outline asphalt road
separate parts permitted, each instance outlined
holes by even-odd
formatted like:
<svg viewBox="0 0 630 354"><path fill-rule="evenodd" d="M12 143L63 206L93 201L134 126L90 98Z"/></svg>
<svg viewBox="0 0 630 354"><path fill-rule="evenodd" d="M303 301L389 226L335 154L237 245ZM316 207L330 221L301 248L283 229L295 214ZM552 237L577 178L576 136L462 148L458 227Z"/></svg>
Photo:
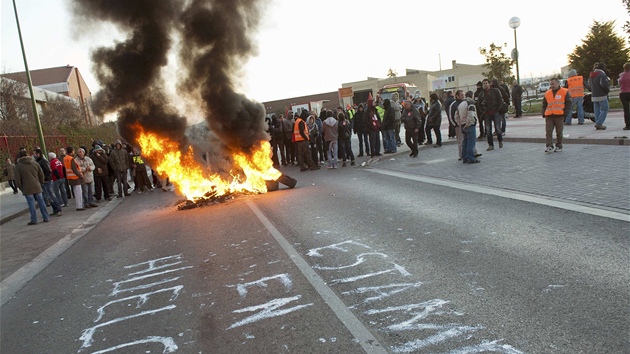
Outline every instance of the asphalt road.
<svg viewBox="0 0 630 354"><path fill-rule="evenodd" d="M170 193L153 193L126 199L109 216L48 266L2 307L1 353L172 353L408 353L630 353L628 309L630 305L629 244L626 221L486 193L419 181L364 168L349 168L300 173L294 168L286 172L298 179L298 188L253 196L242 196L223 204L187 211L175 211L176 198Z"/></svg>

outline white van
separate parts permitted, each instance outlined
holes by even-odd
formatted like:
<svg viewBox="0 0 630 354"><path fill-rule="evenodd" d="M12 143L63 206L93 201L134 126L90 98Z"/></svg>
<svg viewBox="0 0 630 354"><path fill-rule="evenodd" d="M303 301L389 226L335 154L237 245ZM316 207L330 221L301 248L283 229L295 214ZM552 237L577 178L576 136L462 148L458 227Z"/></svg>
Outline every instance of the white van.
<svg viewBox="0 0 630 354"><path fill-rule="evenodd" d="M550 82L540 82L538 88L538 92L540 93L544 93L550 89Z"/></svg>

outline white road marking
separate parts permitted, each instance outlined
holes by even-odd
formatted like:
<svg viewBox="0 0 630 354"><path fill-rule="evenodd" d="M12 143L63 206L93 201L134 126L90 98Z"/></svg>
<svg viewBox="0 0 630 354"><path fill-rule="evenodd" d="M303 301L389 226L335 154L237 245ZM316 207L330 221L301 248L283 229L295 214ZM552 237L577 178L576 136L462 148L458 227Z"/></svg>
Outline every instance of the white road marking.
<svg viewBox="0 0 630 354"><path fill-rule="evenodd" d="M545 197L537 196L521 192L503 190L495 188L464 183L460 182L410 174L402 172L373 168L365 171L368 171L400 178L431 184L443 186L473 192L533 203L597 216L629 222L630 222L630 215L619 212L611 211L583 205L576 204L560 200L553 199L550 197Z"/></svg>
<svg viewBox="0 0 630 354"><path fill-rule="evenodd" d="M363 349L368 353L388 353L384 346L380 343L354 314L347 307L339 297L328 287L324 281L310 266L266 217L251 201L245 201L250 208L282 248L297 267L339 319L356 339Z"/></svg>

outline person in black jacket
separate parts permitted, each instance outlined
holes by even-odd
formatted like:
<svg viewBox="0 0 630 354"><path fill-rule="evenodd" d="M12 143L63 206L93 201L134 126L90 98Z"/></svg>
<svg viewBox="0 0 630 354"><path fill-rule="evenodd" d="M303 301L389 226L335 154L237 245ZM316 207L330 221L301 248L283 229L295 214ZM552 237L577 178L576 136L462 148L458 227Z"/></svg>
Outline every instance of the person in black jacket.
<svg viewBox="0 0 630 354"><path fill-rule="evenodd" d="M364 150L363 146L365 146L365 153L370 154L369 136L368 132L364 128L364 104L359 104L356 112L353 124L353 131L357 134L359 142L359 153L356 157L360 157L364 156Z"/></svg>
<svg viewBox="0 0 630 354"><path fill-rule="evenodd" d="M410 157L414 158L418 156L418 133L421 127L421 123L420 114L418 110L413 106L411 100L406 100L404 103L404 108L401 119L404 123L405 131L405 139L406 143L411 150Z"/></svg>
<svg viewBox="0 0 630 354"><path fill-rule="evenodd" d="M385 99L383 105L385 111L383 121L382 128L384 132L384 153L395 153L397 150L397 145L395 136L396 118L396 110L392 105L390 99Z"/></svg>
<svg viewBox="0 0 630 354"><path fill-rule="evenodd" d="M42 184L42 188L45 201L52 206L54 214L58 216L62 216L61 202L57 200L52 188L52 172L49 161L44 157L41 149L38 148L33 151L33 156L38 163L42 170L44 174L44 183Z"/></svg>
<svg viewBox="0 0 630 354"><path fill-rule="evenodd" d="M483 90L479 95L478 101L480 108L479 112L483 113L488 143L487 151L494 150L492 128L492 124L494 124L495 131L499 142L499 148L503 148L503 140L501 128L501 120L500 111L503 105L503 99L499 90L499 89L491 87L490 83L488 79L482 80Z"/></svg>
<svg viewBox="0 0 630 354"><path fill-rule="evenodd" d="M439 98L434 92L430 96L430 106L427 118L426 130L427 142L427 146L432 144L431 130L433 130L436 136L436 145L433 147L440 147L442 144L441 137L441 133L440 129L442 116L441 115L441 109L440 105Z"/></svg>

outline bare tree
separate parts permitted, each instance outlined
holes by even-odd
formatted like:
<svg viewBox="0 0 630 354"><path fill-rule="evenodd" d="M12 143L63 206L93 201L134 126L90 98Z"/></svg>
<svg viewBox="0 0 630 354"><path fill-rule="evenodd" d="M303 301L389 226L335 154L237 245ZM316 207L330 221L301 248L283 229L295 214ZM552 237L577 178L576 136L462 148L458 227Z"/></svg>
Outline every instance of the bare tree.
<svg viewBox="0 0 630 354"><path fill-rule="evenodd" d="M43 113L41 119L43 127L44 126L56 127L60 125L78 126L83 122L83 115L79 103L75 100L65 96L59 95L50 95L46 94L46 103L43 109Z"/></svg>
<svg viewBox="0 0 630 354"><path fill-rule="evenodd" d="M22 83L2 77L0 77L0 131L5 134L24 134L31 131L33 119L32 105L28 97L26 85Z"/></svg>

